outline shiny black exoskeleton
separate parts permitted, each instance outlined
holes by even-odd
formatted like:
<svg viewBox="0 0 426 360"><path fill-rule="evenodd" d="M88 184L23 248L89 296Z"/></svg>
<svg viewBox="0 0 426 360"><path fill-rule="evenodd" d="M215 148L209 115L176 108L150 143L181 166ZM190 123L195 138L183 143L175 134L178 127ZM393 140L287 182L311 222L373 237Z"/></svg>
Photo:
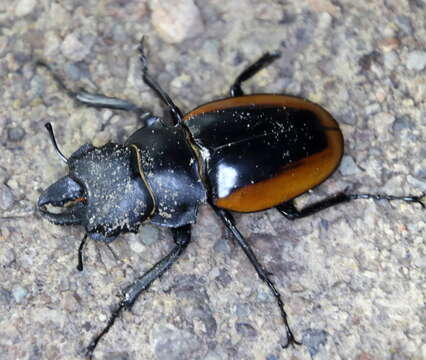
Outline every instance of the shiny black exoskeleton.
<svg viewBox="0 0 426 360"><path fill-rule="evenodd" d="M59 156L68 164L69 173L48 188L39 198L38 207L42 215L55 224L64 225L83 225L86 234L79 248L79 270L82 270L82 249L87 237L108 243L114 240L120 233L136 232L142 223L149 221L157 225L171 228L175 242L173 250L122 292L122 298L103 331L88 346L87 355L90 359L98 342L108 331L123 309L129 309L141 293L145 290L177 260L191 240L191 225L195 222L199 205L208 202L233 235L250 260L259 276L271 290L277 302L285 327L288 342L282 346L298 344L289 326L281 295L275 287L268 274L259 263L250 246L238 230L230 211L246 212L259 211L274 207L289 219L304 217L331 206L361 198L400 200L417 203L426 208L420 196L401 196L339 193L299 210L293 204L294 198L319 184L332 174L340 162L343 151L343 139L337 123L326 110L317 105L298 97L265 94L244 96L240 85L280 55L267 53L241 73L231 88L229 98L205 104L184 115L148 72L142 43L140 53L144 80L166 104L172 116L173 124L169 125L146 110L124 100L86 92L73 92L52 72L55 79L68 95L80 103L94 107L130 111L136 114L144 126L129 137L124 145L109 143L99 148L87 144L82 146L68 158L61 153L56 143L51 126L46 124ZM62 212L52 211L51 207L61 207ZM51 71L49 66L42 62L37 63Z"/></svg>

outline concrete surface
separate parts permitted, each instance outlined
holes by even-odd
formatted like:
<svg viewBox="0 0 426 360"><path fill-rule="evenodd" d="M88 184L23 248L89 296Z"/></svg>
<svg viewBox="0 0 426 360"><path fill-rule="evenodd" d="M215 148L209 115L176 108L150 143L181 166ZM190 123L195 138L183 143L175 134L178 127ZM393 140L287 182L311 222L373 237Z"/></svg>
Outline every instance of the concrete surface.
<svg viewBox="0 0 426 360"><path fill-rule="evenodd" d="M231 82L244 67L267 51L282 50L283 56L244 87L249 91L286 93L303 96L325 106L340 122L345 138L345 156L341 167L327 182L300 200L302 204L349 187L357 191L421 194L426 190L426 2L422 0L379 0L354 2L349 0L263 1L187 0L145 1L118 0L52 1L21 0L0 2L0 265L0 359L81 359L84 348L105 323L121 289L169 250L173 243L168 230L147 226L137 235L123 235L108 247L92 242L87 245L85 272L76 271L76 253L83 229L55 226L42 219L33 206L42 190L67 171L53 150L43 124L52 121L62 151L68 155L86 142L124 141L139 125L134 117L125 113L79 107L58 89L46 72L34 69L33 59L41 58L50 63L70 86L127 98L162 115L164 109L153 93L142 83L136 49L141 34L147 35L151 72L184 110L225 95ZM94 359L168 359L248 360L357 359L426 359L425 322L425 212L417 205L359 200L293 223L272 211L236 217L240 228L253 245L283 295L293 329L305 346L281 350L284 334L276 304L210 208L202 207L193 235L193 242L179 263L138 300L132 311L124 314L97 348Z"/></svg>

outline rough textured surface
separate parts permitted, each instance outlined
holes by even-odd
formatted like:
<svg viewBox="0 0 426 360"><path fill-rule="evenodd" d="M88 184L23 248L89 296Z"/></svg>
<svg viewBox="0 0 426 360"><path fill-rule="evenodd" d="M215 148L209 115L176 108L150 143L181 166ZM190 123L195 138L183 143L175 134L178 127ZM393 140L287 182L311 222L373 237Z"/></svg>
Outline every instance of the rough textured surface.
<svg viewBox="0 0 426 360"><path fill-rule="evenodd" d="M347 153L342 170L313 192L312 200L348 187L365 191L385 191L398 194L426 192L426 74L425 70L426 4L425 0L399 0L358 2L337 0L282 1L226 0L196 1L188 14L175 16L186 20L185 26L171 22L167 26L176 28L173 45L165 43L153 22L151 2L123 0L22 1L0 2L0 97L0 265L0 352L2 359L79 359L93 335L104 326L119 290L168 251L173 244L167 229L142 228L139 234L122 236L108 247L90 241L87 247L85 272L76 271L76 251L83 234L81 229L56 227L41 219L33 207L41 191L67 171L54 152L43 126L45 121L53 121L60 146L67 156L86 141L99 145L110 139L121 142L139 126L134 116L125 113L90 109L78 106L59 90L45 71L34 71L33 58L44 58L73 86L130 99L162 116L163 109L157 98L141 81L136 46L142 33L148 36L150 70L179 105L187 111L201 103L224 95L238 72L264 52L279 49L284 55L244 87L249 91L289 93L304 96L325 106L342 125ZM202 206L191 244L180 262L137 301L131 312L124 313L96 351L94 359L228 359L267 360L286 359L426 359L425 298L425 214L418 206L397 202L391 204L360 200L293 223L286 220L274 211L236 217L241 231L247 236L283 294L293 329L305 346L283 350L284 335L276 304L210 208ZM175 0L185 10L190 1ZM199 12L202 22L188 18Z"/></svg>

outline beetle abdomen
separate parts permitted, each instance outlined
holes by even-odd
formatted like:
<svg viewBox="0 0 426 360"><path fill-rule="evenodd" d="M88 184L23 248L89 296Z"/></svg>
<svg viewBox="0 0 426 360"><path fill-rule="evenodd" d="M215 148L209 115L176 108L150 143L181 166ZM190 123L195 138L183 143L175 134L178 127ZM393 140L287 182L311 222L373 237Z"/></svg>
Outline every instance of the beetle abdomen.
<svg viewBox="0 0 426 360"><path fill-rule="evenodd" d="M195 142L202 150L206 163L206 175L211 187L211 196L216 206L235 211L249 212L267 209L298 196L325 180L338 167L343 151L343 139L338 125L331 115L319 106L298 97L274 95L250 95L220 100L203 105L185 116L186 123L192 134Z"/></svg>

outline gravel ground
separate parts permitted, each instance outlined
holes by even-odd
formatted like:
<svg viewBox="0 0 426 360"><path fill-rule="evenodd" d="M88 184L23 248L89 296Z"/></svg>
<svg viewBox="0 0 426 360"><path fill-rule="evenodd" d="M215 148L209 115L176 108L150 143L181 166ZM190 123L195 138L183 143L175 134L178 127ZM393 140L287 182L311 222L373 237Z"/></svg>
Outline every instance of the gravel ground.
<svg viewBox="0 0 426 360"><path fill-rule="evenodd" d="M81 359L84 347L105 324L119 291L169 250L173 243L167 230L148 225L137 234L120 236L109 248L93 241L87 245L85 272L76 271L76 253L83 229L54 226L41 218L34 205L42 190L67 171L54 152L43 124L51 120L63 152L68 155L84 143L104 144L109 139L122 142L139 126L136 118L124 113L80 107L60 91L45 71L33 69L34 58L43 58L72 86L130 99L162 116L164 109L150 89L142 83L136 49L141 34L147 35L151 71L181 108L188 110L204 102L224 96L239 71L266 51L281 50L284 55L245 86L247 91L286 93L303 96L325 106L340 122L345 138L345 155L341 167L328 181L300 200L303 204L348 187L358 191L420 194L426 190L426 0L378 0L355 2L347 0L266 1L184 0L88 0L52 1L21 0L0 2L0 77L1 81L0 136L0 355L0 359ZM209 359L275 360L280 359L426 359L425 320L425 212L419 206L398 202L356 201L292 223L274 211L237 216L238 225L272 275L285 300L293 329L304 346L282 350L285 338L275 301L210 208L201 207L192 243L180 262L137 301L131 312L125 312L98 347L94 359Z"/></svg>

